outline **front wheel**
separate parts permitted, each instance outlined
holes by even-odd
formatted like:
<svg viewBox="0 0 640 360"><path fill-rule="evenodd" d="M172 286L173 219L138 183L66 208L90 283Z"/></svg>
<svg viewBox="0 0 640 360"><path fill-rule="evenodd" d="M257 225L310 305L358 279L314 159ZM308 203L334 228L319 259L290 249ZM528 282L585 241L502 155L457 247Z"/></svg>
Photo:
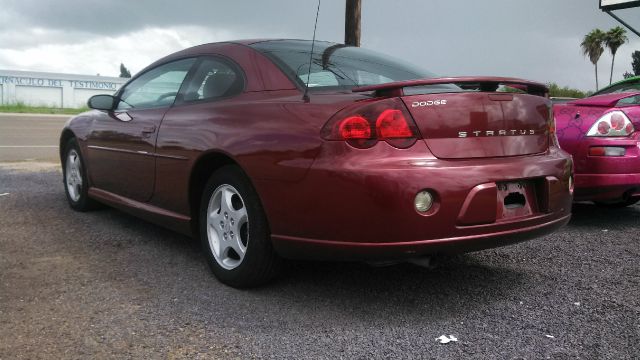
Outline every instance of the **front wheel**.
<svg viewBox="0 0 640 360"><path fill-rule="evenodd" d="M97 207L98 203L88 197L88 181L84 164L78 144L75 139L70 139L65 146L62 168L63 168L63 179L65 187L65 192L69 204L75 211L86 211L91 210Z"/></svg>
<svg viewBox="0 0 640 360"><path fill-rule="evenodd" d="M271 245L270 236L267 220L257 194L243 172L236 166L225 166L214 173L206 184L201 201L200 214L200 233L202 244L207 256L208 262L214 274L221 282L234 287L242 288L259 286L273 279L277 274L281 264L281 260Z"/></svg>

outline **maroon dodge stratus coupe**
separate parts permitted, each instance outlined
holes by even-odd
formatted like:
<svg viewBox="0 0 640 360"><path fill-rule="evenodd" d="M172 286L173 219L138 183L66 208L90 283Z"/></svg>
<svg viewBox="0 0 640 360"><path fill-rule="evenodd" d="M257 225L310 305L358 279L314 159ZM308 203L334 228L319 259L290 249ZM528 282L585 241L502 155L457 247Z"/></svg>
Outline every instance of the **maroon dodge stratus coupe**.
<svg viewBox="0 0 640 360"><path fill-rule="evenodd" d="M61 134L60 145L67 199L74 210L85 211L102 202L168 228L201 237L212 271L224 283L239 287L255 286L273 278L284 258L385 261L417 258L429 254L467 252L514 243L552 232L569 221L572 197L572 158L558 148L545 85L518 79L485 77L439 78L423 70L378 53L334 43L316 42L312 57L310 40L256 40L207 44L180 51L148 66L113 95L97 95L88 100L92 110L69 120ZM510 85L523 91L517 93L500 91Z"/></svg>

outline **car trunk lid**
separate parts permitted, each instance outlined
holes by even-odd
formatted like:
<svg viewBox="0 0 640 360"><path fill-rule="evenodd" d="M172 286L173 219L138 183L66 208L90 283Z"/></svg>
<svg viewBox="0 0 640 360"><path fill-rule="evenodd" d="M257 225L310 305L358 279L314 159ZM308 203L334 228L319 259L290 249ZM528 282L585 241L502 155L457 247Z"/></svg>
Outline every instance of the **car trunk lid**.
<svg viewBox="0 0 640 360"><path fill-rule="evenodd" d="M541 153L547 150L549 145L549 100L545 98L546 86L518 79L500 78L439 78L384 84L360 88L353 91L374 90L378 96L400 96L414 119L424 140L431 151L437 158L450 159L516 156ZM406 95L403 89L407 87L441 85L443 84L456 84L460 86L458 92L447 92L426 94ZM495 92L505 82L523 93Z"/></svg>
<svg viewBox="0 0 640 360"><path fill-rule="evenodd" d="M434 94L403 97L405 103L417 124L425 142L436 157L443 158L463 158L496 157L526 155L544 152L548 147L548 118L549 110L544 98L529 95L488 93L458 93L454 94Z"/></svg>
<svg viewBox="0 0 640 360"><path fill-rule="evenodd" d="M640 92L627 92L625 93L617 93L598 95L561 104L557 104L553 106L558 139L562 148L570 153L575 154L580 146L580 142L587 134L592 126L606 113L613 110L621 110L627 115L636 129L640 129L640 117L636 115L638 101L640 101Z"/></svg>

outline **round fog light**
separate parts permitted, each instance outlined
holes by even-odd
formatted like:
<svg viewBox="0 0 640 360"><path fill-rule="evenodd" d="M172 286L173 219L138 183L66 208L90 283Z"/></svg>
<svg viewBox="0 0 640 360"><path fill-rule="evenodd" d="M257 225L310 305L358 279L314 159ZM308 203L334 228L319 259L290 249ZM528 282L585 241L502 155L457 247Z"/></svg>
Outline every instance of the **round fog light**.
<svg viewBox="0 0 640 360"><path fill-rule="evenodd" d="M428 191L420 191L416 196L414 202L415 207L417 211L423 213L429 211L431 208L433 204L433 195Z"/></svg>

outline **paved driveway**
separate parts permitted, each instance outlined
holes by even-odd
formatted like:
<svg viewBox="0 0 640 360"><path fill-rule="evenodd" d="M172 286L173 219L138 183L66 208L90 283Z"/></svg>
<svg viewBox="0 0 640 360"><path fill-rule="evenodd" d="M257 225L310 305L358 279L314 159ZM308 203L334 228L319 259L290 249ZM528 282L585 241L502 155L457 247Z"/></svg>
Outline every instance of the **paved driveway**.
<svg viewBox="0 0 640 360"><path fill-rule="evenodd" d="M32 161L36 160L41 161L59 161L58 148L59 137L65 122L71 117L67 115L11 114L0 113L0 162L7 161Z"/></svg>

